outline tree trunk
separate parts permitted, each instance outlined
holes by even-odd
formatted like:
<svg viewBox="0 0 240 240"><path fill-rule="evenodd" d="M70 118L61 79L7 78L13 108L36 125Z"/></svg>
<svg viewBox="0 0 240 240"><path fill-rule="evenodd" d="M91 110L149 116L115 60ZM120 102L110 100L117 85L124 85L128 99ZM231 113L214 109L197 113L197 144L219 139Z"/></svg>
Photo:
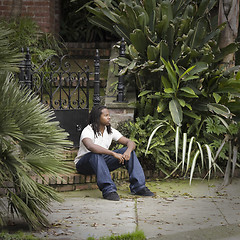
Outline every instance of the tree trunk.
<svg viewBox="0 0 240 240"><path fill-rule="evenodd" d="M219 46L221 48L223 48L232 43L234 43L236 38L237 38L239 21L239 0L219 0L218 24L226 23L226 25L222 32L221 31ZM233 53L228 55L223 59L223 63L225 64L227 68L234 66L235 66L235 54Z"/></svg>

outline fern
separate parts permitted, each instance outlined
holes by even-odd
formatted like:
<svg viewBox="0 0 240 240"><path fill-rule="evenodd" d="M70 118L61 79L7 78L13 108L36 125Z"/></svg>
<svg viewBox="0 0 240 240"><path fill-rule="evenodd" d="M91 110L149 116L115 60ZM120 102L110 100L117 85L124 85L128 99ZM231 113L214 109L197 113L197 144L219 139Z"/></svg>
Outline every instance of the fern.
<svg viewBox="0 0 240 240"><path fill-rule="evenodd" d="M223 126L218 118L212 118L208 117L205 121L206 121L206 129L207 133L214 134L218 135L218 136L227 132L226 128Z"/></svg>

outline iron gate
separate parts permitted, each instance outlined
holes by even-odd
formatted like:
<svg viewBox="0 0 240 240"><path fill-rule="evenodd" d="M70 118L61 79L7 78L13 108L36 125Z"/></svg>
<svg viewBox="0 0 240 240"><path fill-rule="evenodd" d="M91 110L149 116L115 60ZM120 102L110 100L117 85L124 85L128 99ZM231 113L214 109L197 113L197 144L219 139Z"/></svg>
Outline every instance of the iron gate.
<svg viewBox="0 0 240 240"><path fill-rule="evenodd" d="M54 110L56 119L59 121L61 127L69 133L69 138L73 143L74 147L78 147L81 130L87 125L89 112L89 69L88 65L83 68L79 65L77 61L66 55L61 57L57 56L53 56L49 58L39 67L33 66L29 50L27 50L24 60L20 67L19 80L21 85L26 86L34 91L39 96L42 103L49 106L50 109ZM100 102L98 78L94 80L94 106ZM95 59L95 66L99 61L99 55Z"/></svg>

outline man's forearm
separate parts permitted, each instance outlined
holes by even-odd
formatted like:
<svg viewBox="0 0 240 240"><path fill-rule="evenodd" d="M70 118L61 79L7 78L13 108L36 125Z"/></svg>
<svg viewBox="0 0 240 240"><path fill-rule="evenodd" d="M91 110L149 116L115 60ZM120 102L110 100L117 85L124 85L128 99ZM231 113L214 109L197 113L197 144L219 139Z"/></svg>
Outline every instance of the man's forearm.
<svg viewBox="0 0 240 240"><path fill-rule="evenodd" d="M94 153L100 154L113 155L113 151L110 150L102 147L98 145L94 144L92 146L88 147L88 150Z"/></svg>
<svg viewBox="0 0 240 240"><path fill-rule="evenodd" d="M128 150L132 151L135 150L136 146L136 145L133 141L129 140L131 141L128 141L127 146Z"/></svg>

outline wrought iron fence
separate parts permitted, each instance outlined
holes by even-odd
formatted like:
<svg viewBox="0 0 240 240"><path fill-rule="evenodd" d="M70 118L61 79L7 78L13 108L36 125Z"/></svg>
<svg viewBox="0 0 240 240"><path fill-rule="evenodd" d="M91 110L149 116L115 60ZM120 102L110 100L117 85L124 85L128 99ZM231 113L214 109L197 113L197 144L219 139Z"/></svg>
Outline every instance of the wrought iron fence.
<svg viewBox="0 0 240 240"><path fill-rule="evenodd" d="M100 104L100 59L99 52L97 49L94 61L94 73L90 73L89 66L80 66L78 62L66 55L62 56L52 56L39 66L36 66L32 63L29 49L26 50L25 58L20 66L19 81L22 86L26 86L31 89L40 96L41 102L47 105L52 109L82 109L89 108L89 78L90 74L94 74L94 84L93 105L97 105ZM119 76L118 81L116 102L125 102L124 89L124 76ZM125 57L125 42L123 37L120 43L119 56L121 57ZM119 72L122 68L120 65Z"/></svg>
<svg viewBox="0 0 240 240"><path fill-rule="evenodd" d="M89 108L89 67L85 66L83 69L74 59L70 59L68 55L60 56L52 56L39 66L35 66L31 61L31 57L28 48L24 60L20 66L19 81L22 86L26 86L34 91L40 98L41 102L47 105L52 109L56 110L63 109L82 109Z"/></svg>

